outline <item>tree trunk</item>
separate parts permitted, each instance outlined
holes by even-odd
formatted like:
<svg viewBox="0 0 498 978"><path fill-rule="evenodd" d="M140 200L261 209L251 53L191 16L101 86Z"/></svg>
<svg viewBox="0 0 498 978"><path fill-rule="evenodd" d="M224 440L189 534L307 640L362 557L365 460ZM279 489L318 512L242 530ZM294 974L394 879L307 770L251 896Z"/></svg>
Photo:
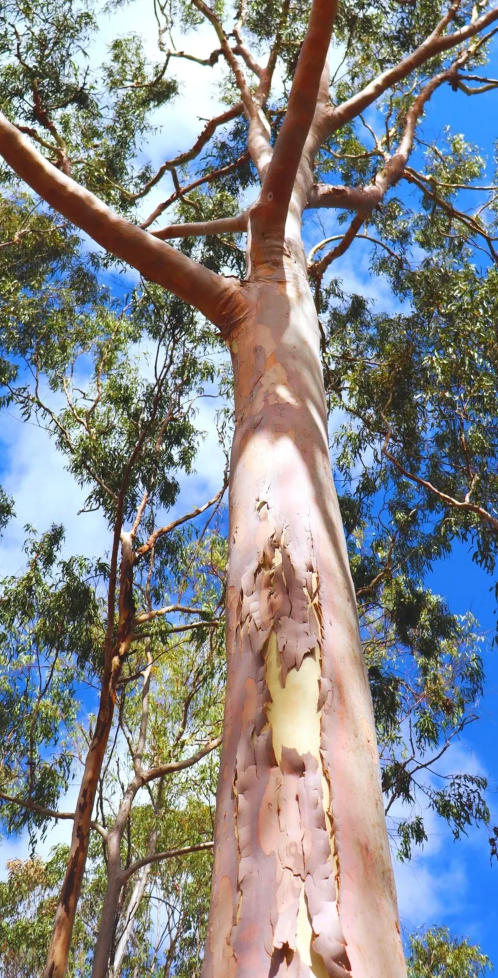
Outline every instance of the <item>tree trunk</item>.
<svg viewBox="0 0 498 978"><path fill-rule="evenodd" d="M105 659L100 698L95 730L86 759L83 777L79 792L75 813L69 858L56 912L53 930L43 978L64 978L67 970L73 927L87 859L91 818L100 775L113 719L117 684L120 675L123 657L129 646L134 621L133 586L133 570L134 556L130 534L121 534L122 518L122 503L119 503L115 526L108 600L109 615L105 651ZM115 571L120 538L121 542L121 559L118 624L115 644L113 640L115 585Z"/></svg>
<svg viewBox="0 0 498 978"><path fill-rule="evenodd" d="M92 964L92 978L104 978L107 974L109 958L113 942L118 912L119 898L123 884L121 877L121 864L119 860L114 859L109 861L107 869L107 884L99 927L99 931Z"/></svg>
<svg viewBox="0 0 498 978"><path fill-rule="evenodd" d="M114 711L114 702L110 676L106 673L104 677L95 731L87 757L76 806L69 858L56 912L53 931L43 978L63 978L66 972L71 942L73 926L82 883L88 850L91 818L99 778L106 749Z"/></svg>
<svg viewBox="0 0 498 978"><path fill-rule="evenodd" d="M229 337L235 381L236 428L232 452L230 498L230 549L227 598L228 674L223 748L218 789L214 871L209 928L202 978L348 978L403 978L406 973L401 944L394 884L382 800L372 705L359 636L355 597L329 459L325 394L319 354L319 327L303 263L288 257L275 261L275 248L244 288L251 314Z"/></svg>
<svg viewBox="0 0 498 978"><path fill-rule="evenodd" d="M109 959L113 944L118 913L119 902L123 881L120 849L125 829L137 792L144 782L140 770L138 770L124 794L112 828L108 833L107 846L107 884L94 954L91 978L107 978ZM142 717L141 733L143 733L142 751L147 725L150 667L149 668L144 688L143 700L145 707ZM135 754L134 762L138 758Z"/></svg>
<svg viewBox="0 0 498 978"><path fill-rule="evenodd" d="M114 937L119 901L122 885L120 860L117 858L109 859L108 866L108 879L102 912L99 925L99 931L92 964L92 978L105 978L108 972L108 964Z"/></svg>
<svg viewBox="0 0 498 978"><path fill-rule="evenodd" d="M121 966L133 928L133 925L143 897L152 863L147 863L138 871L132 892L124 917L123 929L117 945L112 966L109 970L109 978L118 978ZM159 834L159 827L157 826L152 830L148 843L146 856L152 856L156 851Z"/></svg>

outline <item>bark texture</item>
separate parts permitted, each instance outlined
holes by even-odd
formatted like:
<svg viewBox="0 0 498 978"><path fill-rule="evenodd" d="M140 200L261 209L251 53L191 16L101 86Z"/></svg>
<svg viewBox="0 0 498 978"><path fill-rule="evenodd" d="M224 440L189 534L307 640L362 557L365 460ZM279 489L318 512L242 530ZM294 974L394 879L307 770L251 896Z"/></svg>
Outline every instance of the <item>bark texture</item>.
<svg viewBox="0 0 498 978"><path fill-rule="evenodd" d="M395 891L382 802L372 705L359 636L355 599L329 459L325 397L319 354L319 328L306 274L299 257L291 258L291 244L283 261L265 260L260 248L257 268L244 291L250 313L230 336L235 384L236 430L232 452L230 498L230 553L227 600L228 628L228 680L223 749L219 780L212 904L202 978L402 978L406 973L400 940Z"/></svg>

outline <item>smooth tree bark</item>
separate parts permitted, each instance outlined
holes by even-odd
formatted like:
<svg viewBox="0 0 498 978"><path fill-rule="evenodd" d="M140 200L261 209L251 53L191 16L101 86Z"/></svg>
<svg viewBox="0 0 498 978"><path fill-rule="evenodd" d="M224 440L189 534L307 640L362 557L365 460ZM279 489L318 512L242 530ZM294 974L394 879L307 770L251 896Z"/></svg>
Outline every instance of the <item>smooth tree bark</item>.
<svg viewBox="0 0 498 978"><path fill-rule="evenodd" d="M258 200L242 215L213 222L177 225L152 233L145 230L164 208L158 207L140 229L115 214L40 155L13 124L0 116L0 151L16 171L45 200L110 251L200 310L219 328L232 354L236 422L230 474L229 568L227 585L228 675L223 746L217 802L214 868L209 927L202 978L401 978L406 975L382 799L373 714L342 525L331 474L317 312L310 285L355 238L369 212L404 174L418 121L435 89L446 82L459 87L458 71L482 42L483 32L498 20L498 5L452 31L460 3L454 2L433 32L408 58L379 75L343 105L330 106L326 59L337 8L336 0L314 0L282 127L273 147L264 111L278 54L278 37L265 67L259 66L243 44L239 27L229 36L213 9L201 0L191 0L215 29L217 49L230 68L241 99L221 120L244 114L249 122L247 149L262 184ZM455 61L414 94L397 151L385 155L373 184L362 189L314 184L313 163L322 142L433 57L458 48ZM162 238L247 230L247 276L244 282L216 275L172 249ZM308 267L300 235L305 207L341 207L354 215L341 247ZM65 883L47 967L46 978L63 978L78 892ZM81 797L85 806L84 820L75 819L71 860L81 851L79 881L87 852L79 849L80 832L88 832L93 796L86 772ZM123 878L116 830L113 875L105 902L110 927ZM109 953L102 937L93 975L104 973ZM112 698L106 672L103 695L110 711ZM258 77L253 91L245 71ZM100 757L106 741L96 733Z"/></svg>
<svg viewBox="0 0 498 978"><path fill-rule="evenodd" d="M142 866L137 873L130 898L124 916L122 929L116 947L111 965L108 970L109 978L117 978L120 972L122 962L124 958L131 935L135 919L145 892L148 877L152 863L149 862ZM159 826L157 825L153 828L148 841L147 856L155 855L159 833Z"/></svg>
<svg viewBox="0 0 498 978"><path fill-rule="evenodd" d="M230 509L231 552L228 581L228 675L224 744L220 772L211 917L203 974L207 978L258 975L400 976L404 974L395 896L381 794L371 701L358 630L355 602L339 511L331 477L317 317L303 264L290 258L280 266L262 265L252 286L252 317L231 336L236 395L236 431L232 455Z"/></svg>

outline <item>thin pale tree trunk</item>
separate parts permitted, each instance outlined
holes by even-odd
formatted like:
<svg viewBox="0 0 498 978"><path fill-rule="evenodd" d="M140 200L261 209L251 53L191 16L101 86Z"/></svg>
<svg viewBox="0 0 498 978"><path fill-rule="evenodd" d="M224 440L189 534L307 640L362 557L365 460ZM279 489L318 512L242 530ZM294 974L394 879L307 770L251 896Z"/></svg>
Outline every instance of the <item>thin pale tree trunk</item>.
<svg viewBox="0 0 498 978"><path fill-rule="evenodd" d="M132 757L135 774L124 793L114 824L108 833L107 844L107 884L94 954L92 970L92 978L106 978L109 959L113 944L118 913L119 900L123 884L121 853L121 845L127 822L137 793L144 783L142 764L147 732L149 708L151 663L152 658L148 641L147 652L148 666L144 673L140 726L137 745ZM162 780L159 788L158 805L162 794Z"/></svg>
<svg viewBox="0 0 498 978"><path fill-rule="evenodd" d="M120 895L123 884L122 880L120 850L121 835L114 830L108 841L107 883L103 906L99 924L99 930L93 958L92 971L92 978L103 978L107 975L109 958L114 938Z"/></svg>
<svg viewBox="0 0 498 978"><path fill-rule="evenodd" d="M130 899L126 910L123 929L117 945L112 965L109 969L109 978L117 978L120 972L122 962L125 955L129 940L133 929L133 925L141 903L145 890L150 869L152 864L148 863L138 871ZM147 855L153 855L156 851L159 832L159 826L152 831L147 849Z"/></svg>
<svg viewBox="0 0 498 978"><path fill-rule="evenodd" d="M228 675L223 748L217 802L214 873L209 927L202 976L208 978L401 978L406 974L401 944L395 890L383 808L372 706L359 635L355 598L329 457L325 395L319 353L319 327L301 257L278 259L274 240L268 260L252 241L259 266L245 292L251 313L230 335L235 387L236 426L231 463L228 589L227 593Z"/></svg>

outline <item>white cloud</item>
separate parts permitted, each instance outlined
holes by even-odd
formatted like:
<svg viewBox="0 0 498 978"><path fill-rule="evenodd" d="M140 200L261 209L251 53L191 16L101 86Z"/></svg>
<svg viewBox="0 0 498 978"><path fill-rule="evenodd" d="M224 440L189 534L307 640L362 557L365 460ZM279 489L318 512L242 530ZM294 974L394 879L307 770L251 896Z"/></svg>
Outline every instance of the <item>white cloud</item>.
<svg viewBox="0 0 498 978"><path fill-rule="evenodd" d="M104 518L98 513L77 514L84 504L86 492L78 486L73 477L65 468L65 460L46 430L33 423L22 422L14 413L4 414L1 443L2 453L2 469L1 480L5 491L14 497L16 517L7 527L1 545L0 566L2 574L15 573L23 563L22 546L25 536L24 527L28 522L40 532L45 532L53 523L62 524L66 527L65 549L67 553L89 556L102 555L110 545L110 536Z"/></svg>
<svg viewBox="0 0 498 978"><path fill-rule="evenodd" d="M419 813L423 817L427 840L422 847L413 847L411 861L403 863L394 856L394 867L401 924L405 932L442 923L453 925L458 932L473 894L472 875L472 854L477 848L481 854L486 844L486 831L482 828L470 828L468 834L456 841L447 823L429 807L423 794L417 791L412 810L398 799L391 808L390 815L394 822L408 818L410 814ZM454 743L438 763L437 768L440 775L445 776L463 773L487 775L479 756L461 739ZM437 787L442 785L441 779L426 771L425 781Z"/></svg>
<svg viewBox="0 0 498 978"><path fill-rule="evenodd" d="M418 855L408 863L394 865L401 924L405 930L410 931L417 927L431 926L449 916L456 916L464 908L469 882L465 866L462 861L455 856L442 864L433 864L428 856Z"/></svg>

